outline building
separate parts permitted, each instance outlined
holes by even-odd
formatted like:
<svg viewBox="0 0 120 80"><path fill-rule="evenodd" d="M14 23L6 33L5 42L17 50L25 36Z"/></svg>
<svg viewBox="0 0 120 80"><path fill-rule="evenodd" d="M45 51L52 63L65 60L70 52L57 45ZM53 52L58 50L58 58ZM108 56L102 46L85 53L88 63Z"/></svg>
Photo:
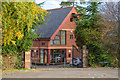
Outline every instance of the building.
<svg viewBox="0 0 120 80"><path fill-rule="evenodd" d="M66 7L64 8L59 8L48 10L49 13L50 11L50 13L47 18L47 23L43 25L39 26L41 27L36 29L38 29L37 33L42 33L40 38L37 39L33 41L33 47L31 49L31 59L32 63L47 64L47 63L50 64L56 64L63 63L65 60L67 64L68 63L72 60L72 45L75 45L76 46L74 33L73 33L76 27L76 25L74 21L73 21L75 17L71 15L73 14L77 14L77 12L74 7Z"/></svg>

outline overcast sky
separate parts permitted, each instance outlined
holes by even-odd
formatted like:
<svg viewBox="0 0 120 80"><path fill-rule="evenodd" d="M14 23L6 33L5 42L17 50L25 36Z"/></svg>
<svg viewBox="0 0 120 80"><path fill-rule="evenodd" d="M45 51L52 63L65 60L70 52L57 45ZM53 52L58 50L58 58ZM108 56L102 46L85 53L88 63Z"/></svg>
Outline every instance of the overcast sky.
<svg viewBox="0 0 120 80"><path fill-rule="evenodd" d="M40 3L45 1L45 2L42 8L46 10L49 9L58 8L62 7L58 4L60 4L62 0L35 0L36 3ZM63 0L65 1L67 0Z"/></svg>
<svg viewBox="0 0 120 80"><path fill-rule="evenodd" d="M42 8L46 10L49 9L60 8L62 6L58 5L62 2L60 1L66 1L68 0L35 0L35 1L37 4L40 3L44 2L45 1L45 2ZM109 2L113 2L120 1L120 0L100 0L103 2L107 2L105 1ZM75 2L79 2L81 0L75 0ZM88 1L90 0L86 0L84 1ZM70 0L72 1L74 0ZM95 0L93 0L93 1L94 1Z"/></svg>

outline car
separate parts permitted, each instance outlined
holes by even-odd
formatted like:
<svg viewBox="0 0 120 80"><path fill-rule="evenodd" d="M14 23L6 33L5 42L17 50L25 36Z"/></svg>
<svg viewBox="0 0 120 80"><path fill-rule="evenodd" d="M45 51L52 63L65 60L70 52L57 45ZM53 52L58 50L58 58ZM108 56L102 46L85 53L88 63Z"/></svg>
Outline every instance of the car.
<svg viewBox="0 0 120 80"><path fill-rule="evenodd" d="M70 66L72 66L82 67L82 59L80 58L73 58L73 63L72 65L72 61L71 59Z"/></svg>

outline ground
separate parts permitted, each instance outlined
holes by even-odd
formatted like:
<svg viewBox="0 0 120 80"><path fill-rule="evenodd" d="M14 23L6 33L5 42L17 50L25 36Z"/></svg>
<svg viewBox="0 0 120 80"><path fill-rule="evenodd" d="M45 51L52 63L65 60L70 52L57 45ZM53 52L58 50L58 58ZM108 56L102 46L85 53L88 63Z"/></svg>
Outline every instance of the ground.
<svg viewBox="0 0 120 80"><path fill-rule="evenodd" d="M116 69L100 68L42 68L38 69L32 70L27 70L21 71L11 72L3 73L2 76L4 78L118 78L118 70Z"/></svg>

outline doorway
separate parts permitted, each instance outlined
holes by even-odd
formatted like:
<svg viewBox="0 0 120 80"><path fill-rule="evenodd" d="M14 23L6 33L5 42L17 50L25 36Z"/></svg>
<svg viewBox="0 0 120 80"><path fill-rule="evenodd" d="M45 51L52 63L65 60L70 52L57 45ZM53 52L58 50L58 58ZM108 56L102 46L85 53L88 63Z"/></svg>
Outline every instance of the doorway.
<svg viewBox="0 0 120 80"><path fill-rule="evenodd" d="M51 54L50 58L51 56L50 60L51 58L51 63L63 63L65 59L64 59L66 55L65 54L66 50L65 52L65 49L51 49L51 53L50 56Z"/></svg>

